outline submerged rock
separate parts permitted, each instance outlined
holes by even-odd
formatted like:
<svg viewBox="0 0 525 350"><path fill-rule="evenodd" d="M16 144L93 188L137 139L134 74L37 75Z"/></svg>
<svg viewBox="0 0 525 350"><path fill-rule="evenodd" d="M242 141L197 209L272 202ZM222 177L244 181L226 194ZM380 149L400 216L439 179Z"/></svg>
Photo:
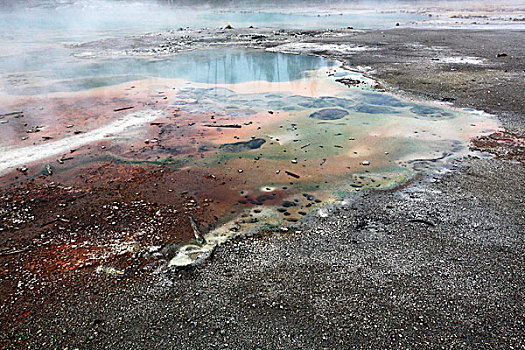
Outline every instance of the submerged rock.
<svg viewBox="0 0 525 350"><path fill-rule="evenodd" d="M400 113L399 111L393 108L387 106L367 105L361 105L356 108L356 112L371 114L395 114Z"/></svg>
<svg viewBox="0 0 525 350"><path fill-rule="evenodd" d="M349 114L346 110L331 108L327 108L329 109L325 109L312 113L309 117L314 119L323 120L336 120L341 119L348 115Z"/></svg>
<svg viewBox="0 0 525 350"><path fill-rule="evenodd" d="M219 147L222 150L226 152L230 152L234 153L243 152L260 148L267 141L261 138L257 138L249 141L244 141L233 143L228 144L224 144Z"/></svg>
<svg viewBox="0 0 525 350"><path fill-rule="evenodd" d="M297 102L298 106L306 108L324 108L337 107L345 109L349 109L354 107L355 103L352 99L326 96L325 96L317 98L303 98L301 102Z"/></svg>
<svg viewBox="0 0 525 350"><path fill-rule="evenodd" d="M420 116L428 117L433 118L445 118L452 117L454 116L450 113L440 108L436 107L428 106L416 105L416 106L410 108L411 112Z"/></svg>
<svg viewBox="0 0 525 350"><path fill-rule="evenodd" d="M405 107L409 106L409 104L399 99L389 95L381 93L362 93L360 96L360 100L362 103L382 106L399 107Z"/></svg>

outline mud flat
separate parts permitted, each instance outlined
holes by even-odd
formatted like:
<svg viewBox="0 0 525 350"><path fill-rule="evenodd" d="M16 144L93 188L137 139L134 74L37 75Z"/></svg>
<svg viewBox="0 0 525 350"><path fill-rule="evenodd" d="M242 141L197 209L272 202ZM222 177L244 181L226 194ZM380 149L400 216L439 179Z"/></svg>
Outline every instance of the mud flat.
<svg viewBox="0 0 525 350"><path fill-rule="evenodd" d="M6 347L135 348L339 348L356 347L393 348L397 347L516 348L524 347L525 217L523 139L525 135L524 96L524 31L463 31L398 29L381 31L312 32L301 37L281 35L277 42L250 40L245 45L323 56L341 61L368 77L378 79L381 88L420 102L441 100L456 107L487 111L497 117L503 129L473 141L472 148L493 154L494 158L467 157L449 160L445 173L429 175L423 173L389 189L354 192L346 201L280 230L263 230L253 237L235 240L216 248L208 259L194 267L166 268L176 246L163 250L165 241L180 242L182 238L171 237L168 225L190 228L185 215L191 213L201 222L213 224L213 214L202 209L211 198L197 198L175 186L170 173L160 168L152 173L120 162L94 166L85 180L91 185L82 191L37 179L25 191L8 189L3 192L3 219L7 222L23 221L50 209L42 199L58 196L57 203L73 203L65 217L54 212L38 226L53 225L55 237L9 236L4 242L20 249L7 249L1 254L3 295L11 296L2 305L2 341ZM104 263L86 260L84 251L96 246L98 237L84 236L83 231L98 232L101 224L115 243L103 249ZM197 189L227 180L196 169L181 181ZM318 122L336 122L345 115L324 110L308 119ZM253 145L266 147L261 141L242 145L230 134L226 153ZM158 197L162 190L174 189L179 199ZM152 247L135 256L137 244ZM60 235L63 227L82 238ZM53 290L52 296L42 293L42 289ZM56 258L64 251L67 261ZM225 205L220 213L225 215L230 207ZM242 168L232 165L233 174ZM130 189L128 182L141 184ZM100 210L105 220L95 217ZM70 260L76 253L82 260ZM129 203L125 211L119 203Z"/></svg>

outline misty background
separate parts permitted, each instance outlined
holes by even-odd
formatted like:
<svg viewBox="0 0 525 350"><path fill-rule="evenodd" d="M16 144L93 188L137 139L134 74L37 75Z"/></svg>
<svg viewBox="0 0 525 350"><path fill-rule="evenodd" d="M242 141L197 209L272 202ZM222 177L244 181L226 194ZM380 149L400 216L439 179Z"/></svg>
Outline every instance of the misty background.
<svg viewBox="0 0 525 350"><path fill-rule="evenodd" d="M133 76L159 76L158 68L167 69L169 65L149 64L136 60L121 66L110 59L94 63L72 57L66 44L93 41L110 38L121 38L149 33L188 28L223 28L229 25L238 28L304 29L327 29L352 27L356 29L384 29L424 22L430 16L417 10L424 7L446 6L460 9L467 7L487 8L492 9L495 5L490 2L466 0L372 0L307 0L287 1L265 0L60 0L3 0L0 4L0 90L9 93L27 91L27 86L41 85L54 86L48 90L62 90L64 79L70 79L65 86L97 86L112 82L126 81ZM249 57L261 67L269 64L266 59ZM500 3L519 4L523 1L508 0ZM222 58L215 57L217 67ZM266 69L269 75L273 74L272 70Z"/></svg>

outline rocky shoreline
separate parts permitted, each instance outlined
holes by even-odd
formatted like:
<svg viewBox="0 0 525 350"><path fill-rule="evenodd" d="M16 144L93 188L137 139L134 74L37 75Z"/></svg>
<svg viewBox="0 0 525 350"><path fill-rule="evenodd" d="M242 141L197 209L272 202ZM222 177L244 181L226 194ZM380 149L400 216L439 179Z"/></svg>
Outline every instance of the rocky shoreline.
<svg viewBox="0 0 525 350"><path fill-rule="evenodd" d="M525 348L525 248L525 188L524 177L525 97L525 58L524 31L498 30L433 30L400 28L380 31L359 31L267 32L252 30L223 30L190 42L199 49L202 42L253 47L333 58L380 81L384 89L416 99L449 101L454 106L478 109L497 115L505 134L474 142L473 148L495 154L495 159L468 158L455 161L449 174L437 177L420 176L397 190L365 192L355 196L346 207L333 209L326 218L311 217L295 228L279 232L264 232L254 237L233 241L216 249L210 258L197 266L184 269L167 269L162 259L130 269L128 274L98 273L88 268L71 272L60 271L45 283L53 294L26 301L15 310L4 304L1 310L2 329L0 340L6 348L34 347L39 348L258 348L262 349L319 348ZM141 54L159 53L156 48L166 44L166 53L173 53L165 36L156 36L150 43L128 41L109 55L130 54L129 48L138 47ZM98 57L106 52L101 42L74 47L82 57L88 51ZM18 256L0 255L4 267L18 260ZM108 49L119 47L113 42L107 42Z"/></svg>

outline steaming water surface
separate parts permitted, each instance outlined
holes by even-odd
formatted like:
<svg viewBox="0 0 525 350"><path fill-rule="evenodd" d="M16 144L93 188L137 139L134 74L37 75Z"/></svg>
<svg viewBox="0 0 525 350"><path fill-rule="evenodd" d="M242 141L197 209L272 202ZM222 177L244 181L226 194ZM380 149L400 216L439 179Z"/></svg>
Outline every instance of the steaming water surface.
<svg viewBox="0 0 525 350"><path fill-rule="evenodd" d="M142 34L180 28L221 28L229 24L235 27L246 27L251 26L280 29L285 28L311 29L320 28L345 28L350 25L359 28L390 28L398 22L404 23L422 19L421 15L400 13L381 13L370 7L357 6L353 9L344 11L337 8L318 8L320 15L312 15L312 11L306 6L301 10L277 9L273 12L250 9L241 11L237 8L181 7L165 5L153 1L145 2L82 0L78 1L39 1L27 2L33 6L21 7L0 7L0 89L12 94L38 93L32 86L22 92L20 85L43 85L41 91L46 89L50 92L76 90L139 79L147 75L163 77L184 74L185 70L178 58L167 59L156 63L127 60L86 63L70 57L71 51L65 48L63 44ZM227 64L227 58L215 53L212 58ZM239 70L245 69L241 60L234 57L232 63L240 63ZM288 79L277 68L278 79ZM172 63L182 69L175 71L169 67ZM202 55L196 54L193 58L203 61ZM246 79L243 72L236 75L241 79ZM293 71L289 79L298 78ZM278 58L272 65L278 67ZM63 82L64 78L71 82ZM205 73L195 72L200 75Z"/></svg>
<svg viewBox="0 0 525 350"><path fill-rule="evenodd" d="M0 57L0 75L4 77L4 93L11 95L30 95L54 92L79 91L92 88L117 84L125 82L150 78L160 78L183 79L196 82L215 84L232 84L250 81L282 82L295 80L305 77L307 71L324 66L331 66L336 63L319 57L286 55L253 50L219 49L221 50L205 50L193 51L167 57L151 59L135 58L95 60L84 60L63 54L55 54L41 50L28 60L24 60L17 56Z"/></svg>
<svg viewBox="0 0 525 350"><path fill-rule="evenodd" d="M21 8L4 8L0 14L0 27L4 36L22 38L30 42L37 40L42 42L68 41L84 41L119 35L131 35L180 28L219 28L229 24L235 27L244 28L251 26L262 28L289 29L303 29L344 28L351 26L370 29L389 28L398 23L405 23L426 18L420 15L411 13L383 13L373 6L363 6L358 4L349 9L339 6L326 7L313 4L298 5L280 9L275 6L266 6L263 11L254 6L223 6L215 8L200 6L197 0L194 7L166 5L152 1L139 2L127 1L103 1L99 0L85 1L40 1L37 6Z"/></svg>

